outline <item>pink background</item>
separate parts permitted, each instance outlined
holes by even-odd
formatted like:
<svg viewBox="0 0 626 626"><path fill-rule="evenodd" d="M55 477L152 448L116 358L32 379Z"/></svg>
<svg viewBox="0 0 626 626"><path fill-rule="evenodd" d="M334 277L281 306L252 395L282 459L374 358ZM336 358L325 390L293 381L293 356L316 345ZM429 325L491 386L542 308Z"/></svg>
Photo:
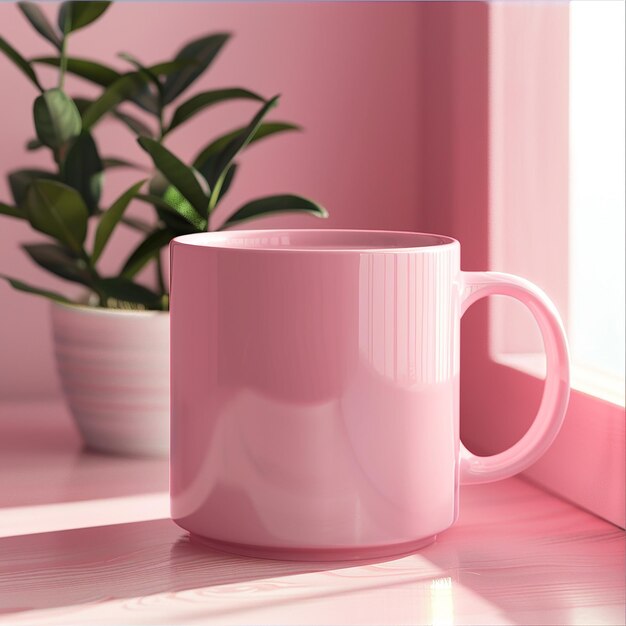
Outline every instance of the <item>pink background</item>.
<svg viewBox="0 0 626 626"><path fill-rule="evenodd" d="M281 103L270 118L298 122L306 131L273 138L249 150L227 203L230 211L247 199L270 193L292 191L315 198L329 209L331 217L323 223L311 217L280 217L257 222L257 227L288 226L412 229L424 228L419 211L420 118L421 104L427 97L420 82L420 31L428 8L412 3L199 4L161 3L155 5L120 3L110 8L100 21L72 36L69 53L124 68L115 53L128 50L146 63L165 60L187 40L223 29L235 34L209 72L191 88L189 94L214 87L241 86L268 96L281 92ZM53 365L46 301L16 292L1 283L2 322L0 326L0 399L57 393L58 385ZM35 89L3 55L0 59L0 83L3 89L0 155L0 199L10 199L3 175L14 168L49 165L43 153L27 153L23 146L34 134L30 115ZM167 144L179 154L190 157L215 136L246 122L257 108L248 102L216 107L172 134ZM38 239L26 225L4 217L0 229L0 271L68 294L67 284L34 267L17 244ZM26 57L53 54L53 49L32 30L14 4L1 4L0 9L0 33ZM129 134L114 121L105 121L96 130L102 153L148 162ZM132 234L120 231L103 266L114 272L133 245ZM109 202L138 175L120 171L108 175L103 201ZM67 89L73 96L93 93L85 82L70 80ZM38 72L46 86L51 86L55 74L42 69ZM47 14L56 15L56 5L43 5ZM141 204L134 209L138 215L149 210Z"/></svg>

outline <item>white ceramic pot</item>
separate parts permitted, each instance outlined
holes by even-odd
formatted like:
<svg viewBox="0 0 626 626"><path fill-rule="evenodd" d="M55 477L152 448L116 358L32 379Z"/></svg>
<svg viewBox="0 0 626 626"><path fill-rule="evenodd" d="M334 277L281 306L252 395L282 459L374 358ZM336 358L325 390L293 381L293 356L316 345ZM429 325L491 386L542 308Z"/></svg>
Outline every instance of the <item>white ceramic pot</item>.
<svg viewBox="0 0 626 626"><path fill-rule="evenodd" d="M55 353L61 382L66 401L86 445L90 448L109 453L146 456L167 456L169 449L169 313L154 311L124 311L51 303L51 314Z"/></svg>

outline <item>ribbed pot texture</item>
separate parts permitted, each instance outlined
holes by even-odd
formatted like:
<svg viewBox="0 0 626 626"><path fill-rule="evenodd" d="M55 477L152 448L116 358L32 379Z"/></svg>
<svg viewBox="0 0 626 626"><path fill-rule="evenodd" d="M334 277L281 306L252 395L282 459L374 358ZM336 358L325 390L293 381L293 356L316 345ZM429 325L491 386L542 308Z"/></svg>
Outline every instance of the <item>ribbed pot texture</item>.
<svg viewBox="0 0 626 626"><path fill-rule="evenodd" d="M153 311L121 311L52 303L51 312L55 354L65 399L86 445L90 448L109 453L136 456L167 456L169 449L169 313Z"/></svg>

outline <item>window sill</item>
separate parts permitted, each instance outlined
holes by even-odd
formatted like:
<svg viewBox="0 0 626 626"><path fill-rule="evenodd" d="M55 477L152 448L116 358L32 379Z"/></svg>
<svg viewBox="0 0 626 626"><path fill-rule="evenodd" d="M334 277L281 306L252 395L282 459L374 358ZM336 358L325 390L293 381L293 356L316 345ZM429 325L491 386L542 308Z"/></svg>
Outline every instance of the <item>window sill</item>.
<svg viewBox="0 0 626 626"><path fill-rule="evenodd" d="M624 408L626 403L626 392L623 381L619 376L604 372L582 365L574 363L571 370L571 389L583 393L620 407ZM516 369L524 373L541 379L545 378L545 356L541 353L513 353L497 352L491 356L494 362Z"/></svg>
<svg viewBox="0 0 626 626"><path fill-rule="evenodd" d="M626 422L623 408L573 389L571 394L565 422L557 438L545 455L523 474L542 487L622 528L626 525L625 513L626 473ZM489 380L499 393L490 395L491 403L485 416L480 414L480 406L468 406L465 410L476 414L469 417L481 418L465 442L478 454L491 454L512 445L526 430L537 408L544 383L535 364L528 360L521 369L519 361L500 363L489 358L474 366L480 371L479 378Z"/></svg>

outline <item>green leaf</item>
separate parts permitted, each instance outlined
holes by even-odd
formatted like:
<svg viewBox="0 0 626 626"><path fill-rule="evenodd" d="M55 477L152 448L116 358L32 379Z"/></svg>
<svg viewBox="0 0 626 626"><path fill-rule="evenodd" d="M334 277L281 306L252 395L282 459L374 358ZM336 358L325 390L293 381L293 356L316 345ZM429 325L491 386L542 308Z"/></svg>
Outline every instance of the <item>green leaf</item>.
<svg viewBox="0 0 626 626"><path fill-rule="evenodd" d="M147 236L131 254L123 266L121 273L122 277L131 278L134 276L151 260L159 253L162 248L169 244L172 237L169 231L165 229L160 229L153 232Z"/></svg>
<svg viewBox="0 0 626 626"><path fill-rule="evenodd" d="M200 229L192 224L189 220L180 215L177 210L164 201L162 197L157 196L150 194L138 194L137 199L153 206L157 213L159 220L165 224L165 225L174 236L199 232ZM206 231L207 221L205 221L202 232ZM147 232L150 232L154 229L150 228ZM193 220L198 220L196 215Z"/></svg>
<svg viewBox="0 0 626 626"><path fill-rule="evenodd" d="M72 74L104 87L108 86L120 78L120 73L113 69L100 63L86 59L73 57L67 57L67 71ZM32 59L30 63L48 65L56 67L60 67L61 61L60 57L37 57Z"/></svg>
<svg viewBox="0 0 626 626"><path fill-rule="evenodd" d="M82 246L86 237L88 214L87 208L78 192L65 184L51 180L35 180L28 190L25 202L25 209L29 220L33 228L51 236L67 246L76 253L82 252Z"/></svg>
<svg viewBox="0 0 626 626"><path fill-rule="evenodd" d="M65 303L71 303L70 300L59 294L46 290L28 285L22 281L0 274L0 278L2 278L9 282L14 289L28 293L42 296L54 301Z"/></svg>
<svg viewBox="0 0 626 626"><path fill-rule="evenodd" d="M160 104L159 106L158 96L151 91L148 84L144 84L137 94L131 95L128 99L141 108L158 118Z"/></svg>
<svg viewBox="0 0 626 626"><path fill-rule="evenodd" d="M0 37L0 51L4 53L33 83L39 90L43 92L43 88L40 83L34 71L31 66L4 38Z"/></svg>
<svg viewBox="0 0 626 626"><path fill-rule="evenodd" d="M252 137L256 134L263 119L270 109L276 106L280 96L275 96L266 102L257 113L246 127L238 134L229 141L219 153L218 162L218 168L221 174L227 167L238 153L251 141Z"/></svg>
<svg viewBox="0 0 626 626"><path fill-rule="evenodd" d="M178 59L178 60L162 62L146 67L149 71L156 75L168 76L182 69L193 67L198 65L198 62L190 59Z"/></svg>
<svg viewBox="0 0 626 626"><path fill-rule="evenodd" d="M152 232L154 229L154 225L146 221L136 218L128 217L125 215L121 218L120 222L129 227L142 233L146 234ZM106 211L100 208L96 213L97 216L102 216ZM139 193L136 198L139 199Z"/></svg>
<svg viewBox="0 0 626 626"><path fill-rule="evenodd" d="M18 2L18 6L21 11L34 28L38 32L58 49L61 50L62 46L61 39L41 9L37 4L30 2Z"/></svg>
<svg viewBox="0 0 626 626"><path fill-rule="evenodd" d="M244 131L246 127L241 127L219 137L206 146L194 159L193 165L208 179L210 170L206 167L208 161L222 150L235 137L239 135ZM277 133L302 129L298 126L290 123L282 122L266 122L259 125L257 130L249 141L248 145Z"/></svg>
<svg viewBox="0 0 626 626"><path fill-rule="evenodd" d="M91 105L85 112L83 116L83 129L88 130L103 116L111 111L119 104L123 101L129 99L138 95L146 84L146 79L137 72L133 72L122 76L107 87L102 95L96 100Z"/></svg>
<svg viewBox="0 0 626 626"><path fill-rule="evenodd" d="M36 264L50 272L64 279L91 287L93 284L93 278L85 260L63 247L56 244L48 243L23 244L22 247Z"/></svg>
<svg viewBox="0 0 626 626"><path fill-rule="evenodd" d="M97 147L90 133L84 131L72 144L67 154L63 167L63 181L79 192L85 203L91 215L97 208L101 193L102 183L102 175L104 166L98 152Z"/></svg>
<svg viewBox="0 0 626 626"><path fill-rule="evenodd" d="M233 162L226 171L220 191L216 201L216 207L221 200L227 193L231 185L235 175L238 167L237 163Z"/></svg>
<svg viewBox="0 0 626 626"><path fill-rule="evenodd" d="M156 94L148 89L149 83L144 73L138 72L147 82L137 95L132 96L130 99L140 107L158 117L160 111L161 105L159 101L162 99L162 90L157 90ZM157 76L167 76L183 68L193 66L195 63L189 60L180 60L176 61L163 62L145 68L151 73Z"/></svg>
<svg viewBox="0 0 626 626"><path fill-rule="evenodd" d="M119 222L131 200L135 197L141 186L145 183L144 179L129 188L118 198L108 210L102 214L95 236L93 253L92 254L92 262L94 265L100 257L114 229Z"/></svg>
<svg viewBox="0 0 626 626"><path fill-rule="evenodd" d="M163 62L144 68L142 65L142 71L137 72L145 81L143 87L134 95L129 98L131 100L142 109L158 117L160 112L163 88L158 76L167 76L183 68L193 65L193 62L188 60L180 60L176 61ZM149 84L161 85L156 87L156 93L149 89ZM142 135L153 136L153 132L145 133L141 133ZM148 76L157 77L156 81L150 79Z"/></svg>
<svg viewBox="0 0 626 626"><path fill-rule="evenodd" d="M248 90L240 88L229 88L203 92L192 97L177 108L174 114L170 125L167 132L169 132L199 112L209 107L225 101L237 99L251 99L264 102L264 98Z"/></svg>
<svg viewBox="0 0 626 626"><path fill-rule="evenodd" d="M34 151L44 147L44 144L42 143L37 139L29 139L25 145L25 148L29 151Z"/></svg>
<svg viewBox="0 0 626 626"><path fill-rule="evenodd" d="M132 131L138 135L142 136L153 137L154 134L151 128L146 125L143 121L127 113L113 109L112 115L127 126Z"/></svg>
<svg viewBox="0 0 626 626"><path fill-rule="evenodd" d="M177 188L170 184L161 172L156 170L150 180L148 187L148 194L137 198L143 201L150 203L155 209L159 218L169 229L173 236L207 231L208 219L199 217L195 209L184 197Z"/></svg>
<svg viewBox="0 0 626 626"><path fill-rule="evenodd" d="M36 98L33 109L34 121L38 139L44 144L54 149L58 149L70 139L79 135L81 131L81 116L74 102L61 90L56 88L44 92Z"/></svg>
<svg viewBox="0 0 626 626"><path fill-rule="evenodd" d="M158 76L153 73L151 69L145 66L137 59L129 53L122 52L117 55L131 64L141 74L149 81L153 84L159 93L162 93L163 86Z"/></svg>
<svg viewBox="0 0 626 626"><path fill-rule="evenodd" d="M244 205L226 220L221 229L228 228L244 221L277 213L291 212L304 213L308 213L322 218L329 217L326 209L312 200L296 195L285 194L261 198L250 202Z"/></svg>
<svg viewBox="0 0 626 626"><path fill-rule="evenodd" d="M187 66L172 74L168 77L164 85L164 103L166 104L172 101L189 86L208 68L230 36L230 33L216 33L193 41L183 47L176 55L175 61L193 61L197 64Z"/></svg>
<svg viewBox="0 0 626 626"><path fill-rule="evenodd" d="M8 174L8 180L14 202L18 206L23 206L28 189L36 179L58 180L57 175L52 172L36 169L21 169L13 171Z"/></svg>
<svg viewBox="0 0 626 626"><path fill-rule="evenodd" d="M113 157L103 157L102 160L103 167L105 170L115 168L130 168L147 171L145 167L139 164L131 162L126 160Z"/></svg>
<svg viewBox="0 0 626 626"><path fill-rule="evenodd" d="M109 87L124 76L115 70L92 60L69 57L66 71L104 87ZM134 94L128 98L143 109L155 115L158 111L158 105L155 97L147 88L147 79L142 76L143 81ZM171 63L158 64L149 68L154 74L172 72L179 68L183 65ZM31 60L32 63L40 63L60 67L60 57L38 57Z"/></svg>
<svg viewBox="0 0 626 626"><path fill-rule="evenodd" d="M163 197L151 194L139 194L137 198L154 206L159 216L167 225L172 227L175 231L181 231L185 233L194 232L205 232L208 224L206 219L200 217L192 206L173 185L169 185ZM173 217L182 218L185 223L181 225L179 220L172 221L168 218L168 214ZM189 225L194 226L193 230L189 230Z"/></svg>
<svg viewBox="0 0 626 626"><path fill-rule="evenodd" d="M226 173L232 161L237 155L250 141L258 129L264 117L271 108L277 105L279 96L275 96L264 104L251 121L239 134L232 138L216 156L213 175L209 181L212 191L209 200L209 212L216 206L221 190Z"/></svg>
<svg viewBox="0 0 626 626"><path fill-rule="evenodd" d="M192 168L187 166L172 153L156 141L142 136L138 141L141 146L151 157L155 166L179 191L189 202L197 212L199 218L205 217L207 211L208 200L196 176L198 175Z"/></svg>
<svg viewBox="0 0 626 626"><path fill-rule="evenodd" d="M99 1L82 1L77 1L63 2L60 7L58 15L58 25L62 33L66 34L80 29L90 24L99 18L108 8L111 2Z"/></svg>
<svg viewBox="0 0 626 626"><path fill-rule="evenodd" d="M209 212L213 211L228 191L232 183L238 167L236 163L232 162L228 167L221 179L218 179L214 188L214 195L212 195L210 204L209 205Z"/></svg>
<svg viewBox="0 0 626 626"><path fill-rule="evenodd" d="M163 199L172 209L191 224L199 231L205 231L207 227L208 221L204 217L198 218L197 214L192 206L175 186L169 185L164 194Z"/></svg>
<svg viewBox="0 0 626 626"><path fill-rule="evenodd" d="M143 220L135 218L125 216L120 220L123 224L135 230L145 234L151 232L153 229L153 224Z"/></svg>
<svg viewBox="0 0 626 626"><path fill-rule="evenodd" d="M94 101L95 100L91 99L80 97L74 97L73 100L82 118L87 109L91 106Z"/></svg>
<svg viewBox="0 0 626 626"><path fill-rule="evenodd" d="M153 133L151 129L139 119L125 112L114 109L110 111L111 115L125 124L136 134L146 136L153 136ZM77 97L73 99L82 117L95 101L93 99L81 98Z"/></svg>
<svg viewBox="0 0 626 626"><path fill-rule="evenodd" d="M139 197L142 201L150 203L156 211L159 220L165 224L173 236L198 232L199 229L206 230L207 220L203 220L204 223L198 223L197 211L181 196L182 200L175 208L164 201L163 198L169 187L173 187L160 171L156 170L149 181L148 192L145 197ZM176 211L178 207L188 217L184 217ZM171 196L170 201L175 200ZM184 203L188 203L186 207Z"/></svg>
<svg viewBox="0 0 626 626"><path fill-rule="evenodd" d="M157 309L161 308L161 297L156 293L145 287L134 282L128 278L120 276L118 277L101 279L98 283L99 289L104 293L106 300L106 305L110 308L125 308L124 303L138 304L150 309Z"/></svg>
<svg viewBox="0 0 626 626"><path fill-rule="evenodd" d="M11 206L4 203L0 202L0 214L5 215L11 217L22 219L26 219L26 215L25 215L16 207Z"/></svg>

